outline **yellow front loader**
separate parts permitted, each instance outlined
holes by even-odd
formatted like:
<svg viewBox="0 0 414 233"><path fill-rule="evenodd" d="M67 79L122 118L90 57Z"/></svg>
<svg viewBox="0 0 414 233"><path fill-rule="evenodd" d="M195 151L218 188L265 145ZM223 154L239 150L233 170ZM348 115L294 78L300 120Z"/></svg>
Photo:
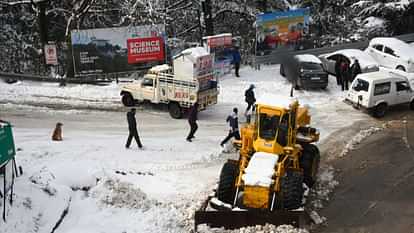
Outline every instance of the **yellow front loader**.
<svg viewBox="0 0 414 233"><path fill-rule="evenodd" d="M304 213L304 193L307 188L311 188L315 181L320 159L319 150L313 143L319 140L319 131L309 126L311 119L307 108L299 106L296 100L286 105L274 106L263 104L256 104L251 122L241 127L241 140L234 142L240 150L239 160L228 160L224 165L221 171L218 187L215 193L195 215L196 229L198 224L205 223L213 227L237 228L245 226L269 223L277 225L284 224L292 224L298 226ZM216 210L209 210L210 206Z"/></svg>

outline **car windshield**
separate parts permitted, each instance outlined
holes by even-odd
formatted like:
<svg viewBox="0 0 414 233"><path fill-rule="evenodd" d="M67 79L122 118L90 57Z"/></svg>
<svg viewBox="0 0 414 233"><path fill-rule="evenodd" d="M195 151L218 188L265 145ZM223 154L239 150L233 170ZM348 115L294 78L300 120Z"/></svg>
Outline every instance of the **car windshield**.
<svg viewBox="0 0 414 233"><path fill-rule="evenodd" d="M323 69L322 65L317 63L304 62L302 63L301 64L301 68L305 69L306 70L321 70Z"/></svg>
<svg viewBox="0 0 414 233"><path fill-rule="evenodd" d="M363 91L368 92L369 87L369 83L366 81L361 79L357 79L354 83L352 87L352 89L359 92L359 91Z"/></svg>

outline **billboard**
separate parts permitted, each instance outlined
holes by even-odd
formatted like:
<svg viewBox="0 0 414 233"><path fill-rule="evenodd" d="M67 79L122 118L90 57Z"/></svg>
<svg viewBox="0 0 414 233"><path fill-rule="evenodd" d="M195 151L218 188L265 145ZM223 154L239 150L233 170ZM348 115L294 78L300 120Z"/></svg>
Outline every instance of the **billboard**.
<svg viewBox="0 0 414 233"><path fill-rule="evenodd" d="M101 74L122 72L136 70L142 68L147 68L156 65L165 63L165 41L166 37L164 25L145 25L143 26L138 26L81 30L73 30L71 33L71 39L75 76L79 76L91 74Z"/></svg>
<svg viewBox="0 0 414 233"><path fill-rule="evenodd" d="M162 37L147 37L145 38L135 38L127 40L128 54L128 64L134 64L143 62L156 61L164 61L164 43Z"/></svg>
<svg viewBox="0 0 414 233"><path fill-rule="evenodd" d="M303 36L309 32L309 15L310 11L309 8L304 8L300 9L296 9L282 12L275 12L256 15L256 56L260 56L267 55L279 50L293 50L298 48L302 40Z"/></svg>

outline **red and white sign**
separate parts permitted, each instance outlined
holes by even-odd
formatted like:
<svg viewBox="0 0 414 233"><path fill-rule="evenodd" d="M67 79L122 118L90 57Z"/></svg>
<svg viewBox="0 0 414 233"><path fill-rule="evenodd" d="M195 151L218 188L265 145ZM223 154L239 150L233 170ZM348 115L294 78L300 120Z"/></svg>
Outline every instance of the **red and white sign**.
<svg viewBox="0 0 414 233"><path fill-rule="evenodd" d="M46 64L51 65L57 65L58 63L57 54L56 45L52 44L47 44L49 45L45 45L44 52L45 54Z"/></svg>
<svg viewBox="0 0 414 233"><path fill-rule="evenodd" d="M147 62L154 61L160 61L164 60L164 45L162 37L148 37L146 38L135 38L127 40L128 58L128 63L131 64Z"/></svg>
<svg viewBox="0 0 414 233"><path fill-rule="evenodd" d="M206 55L204 56L198 57L195 64L194 65L194 76L203 76L207 74L213 73L213 57L210 55Z"/></svg>
<svg viewBox="0 0 414 233"><path fill-rule="evenodd" d="M209 48L223 47L227 47L232 45L232 36L230 35L227 35L223 36L219 36L207 38L209 39L207 41Z"/></svg>

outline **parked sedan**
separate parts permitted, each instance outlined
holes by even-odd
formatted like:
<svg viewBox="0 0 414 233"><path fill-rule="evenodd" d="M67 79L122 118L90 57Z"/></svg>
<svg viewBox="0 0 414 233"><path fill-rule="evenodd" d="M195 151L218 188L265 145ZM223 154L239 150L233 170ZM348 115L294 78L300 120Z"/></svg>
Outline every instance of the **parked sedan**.
<svg viewBox="0 0 414 233"><path fill-rule="evenodd" d="M396 38L390 37L379 37L371 40L368 47L365 51L368 53L382 66L393 69L397 69L408 72L414 72L414 48L407 43Z"/></svg>
<svg viewBox="0 0 414 233"><path fill-rule="evenodd" d="M358 59L361 69L362 73L374 72L379 70L379 64L368 54L361 50L357 49L345 49L343 50L339 50L335 52L327 54L321 55L319 57L323 63L325 70L330 74L336 76L335 65L338 61L343 60L347 61L351 65Z"/></svg>
<svg viewBox="0 0 414 233"><path fill-rule="evenodd" d="M284 61L281 65L280 70L280 74L290 80L296 89L303 88L307 89L310 88L320 88L325 89L328 84L328 74L324 70L321 62L319 58L313 55L309 54L303 55L296 55L292 57L284 59Z"/></svg>

